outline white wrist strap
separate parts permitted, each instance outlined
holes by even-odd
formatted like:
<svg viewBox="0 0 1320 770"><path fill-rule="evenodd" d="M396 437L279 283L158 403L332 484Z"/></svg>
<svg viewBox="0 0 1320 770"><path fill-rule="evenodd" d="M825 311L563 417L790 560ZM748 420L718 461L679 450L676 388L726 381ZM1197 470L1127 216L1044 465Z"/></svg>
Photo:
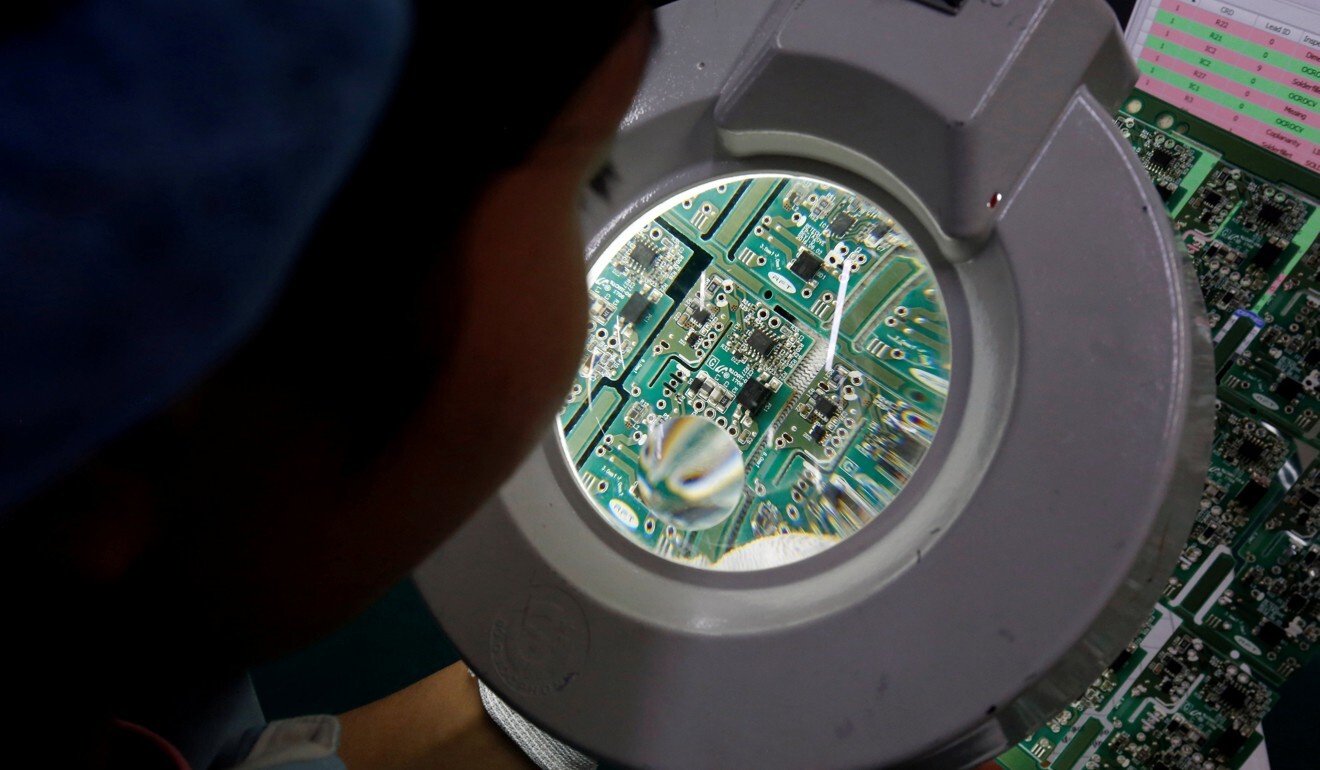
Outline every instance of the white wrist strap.
<svg viewBox="0 0 1320 770"><path fill-rule="evenodd" d="M597 763L585 755L553 738L529 722L500 699L497 695L478 679L480 698L489 716L528 756L541 770L596 770Z"/></svg>

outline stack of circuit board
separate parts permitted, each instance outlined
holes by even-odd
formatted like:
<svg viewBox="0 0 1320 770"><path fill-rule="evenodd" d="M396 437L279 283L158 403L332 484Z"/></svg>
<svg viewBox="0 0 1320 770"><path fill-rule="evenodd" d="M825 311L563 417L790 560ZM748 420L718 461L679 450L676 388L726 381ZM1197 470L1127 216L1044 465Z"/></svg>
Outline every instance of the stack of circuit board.
<svg viewBox="0 0 1320 770"><path fill-rule="evenodd" d="M1223 770L1241 767L1260 742L1259 722L1275 702L1280 685L1314 657L1320 642L1320 473L1320 247L1320 208L1315 199L1320 177L1274 157L1138 91L1115 118L1120 131L1130 140L1167 208L1193 264L1206 303L1214 347L1217 384L1216 431L1211 462L1192 533L1150 621L1082 697L997 761L1008 770Z"/></svg>

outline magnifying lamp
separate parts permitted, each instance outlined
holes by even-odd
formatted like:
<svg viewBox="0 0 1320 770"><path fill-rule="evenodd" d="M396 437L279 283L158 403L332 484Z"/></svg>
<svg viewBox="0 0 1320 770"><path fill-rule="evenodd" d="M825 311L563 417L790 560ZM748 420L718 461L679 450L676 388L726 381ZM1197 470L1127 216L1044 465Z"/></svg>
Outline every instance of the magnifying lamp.
<svg viewBox="0 0 1320 770"><path fill-rule="evenodd" d="M1146 620L1189 530L1208 457L1213 397L1202 310L1156 192L1109 116L1136 78L1114 19L1100 1L687 1L659 9L660 43L611 153L618 178L609 198L588 200L582 215L592 305L578 377L559 418L505 487L416 573L421 591L471 667L516 709L553 734L593 755L634 768L955 768L991 757L1077 697Z"/></svg>

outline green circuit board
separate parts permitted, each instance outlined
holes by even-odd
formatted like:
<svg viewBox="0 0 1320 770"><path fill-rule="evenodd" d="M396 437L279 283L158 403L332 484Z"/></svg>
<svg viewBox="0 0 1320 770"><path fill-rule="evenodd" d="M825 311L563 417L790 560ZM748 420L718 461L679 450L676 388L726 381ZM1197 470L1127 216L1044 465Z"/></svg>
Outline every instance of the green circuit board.
<svg viewBox="0 0 1320 770"><path fill-rule="evenodd" d="M1138 90L1115 117L1119 130L1132 144L1166 206L1193 265L1206 303L1214 345L1218 402L1212 458L1191 536L1147 625L1082 697L997 761L1011 770L1236 770L1262 741L1258 727L1284 681L1315 657L1320 643L1320 465L1320 231L1319 176L1298 171ZM1227 151L1244 166L1224 160Z"/></svg>
<svg viewBox="0 0 1320 770"><path fill-rule="evenodd" d="M798 559L843 539L876 517L902 489L929 446L943 410L948 384L950 354L946 316L929 265L903 228L869 199L821 180L794 176L754 175L714 181L687 191L643 217L607 248L590 272L590 329L581 367L561 415L565 452L602 516L635 543L666 558L697 566L744 569ZM741 467L741 492L730 512L713 526L689 527L657 512L646 496L645 460L664 429L682 418L728 435ZM747 545L779 538L775 558L741 562L724 558Z"/></svg>

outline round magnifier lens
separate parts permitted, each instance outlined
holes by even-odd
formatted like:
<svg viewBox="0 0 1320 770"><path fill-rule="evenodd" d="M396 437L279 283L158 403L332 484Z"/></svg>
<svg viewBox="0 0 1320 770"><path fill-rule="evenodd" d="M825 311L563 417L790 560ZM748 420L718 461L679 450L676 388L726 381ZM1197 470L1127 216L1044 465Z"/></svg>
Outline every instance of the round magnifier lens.
<svg viewBox="0 0 1320 770"><path fill-rule="evenodd" d="M604 518L633 543L672 561L709 569L754 570L800 561L850 536L880 515L908 481L930 445L944 408L951 362L947 318L929 264L907 232L875 202L837 185L811 177L755 174L708 182L668 200L632 224L603 253L590 269L590 328L582 364L560 417L565 453L585 493Z"/></svg>

